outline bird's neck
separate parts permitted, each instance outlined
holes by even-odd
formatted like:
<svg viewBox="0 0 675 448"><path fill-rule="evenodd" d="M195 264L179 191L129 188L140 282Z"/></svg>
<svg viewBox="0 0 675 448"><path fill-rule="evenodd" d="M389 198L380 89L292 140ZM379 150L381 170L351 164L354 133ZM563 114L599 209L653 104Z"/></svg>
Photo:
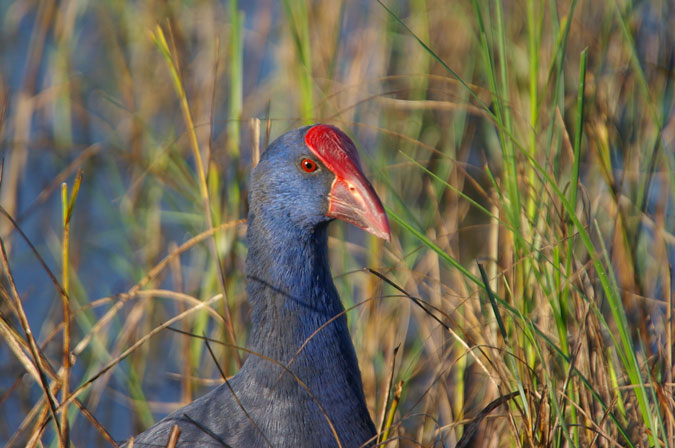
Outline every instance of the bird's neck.
<svg viewBox="0 0 675 448"><path fill-rule="evenodd" d="M301 380L311 382L318 379L328 371L340 371L340 378L331 378L337 382L352 382L348 387L358 387L357 395L362 396L360 375L343 308L332 279L327 256L327 223L321 224L310 231L277 224L270 219L258 220L252 212L249 216L248 240L249 250L246 262L247 289L251 311L252 329L249 338L249 348L252 352L247 361L248 375L276 370L272 364L277 362L289 367Z"/></svg>
<svg viewBox="0 0 675 448"><path fill-rule="evenodd" d="M374 436L375 430L366 403L358 364L344 314L344 310L332 280L327 257L327 222L308 231L289 226L270 217L260 217L250 210L248 221L248 242L249 250L246 261L247 289L251 311L252 328L249 337L249 356L237 377L243 378L244 385L237 390L243 401L260 404L251 406L253 413L263 409L265 417L276 412L276 418L262 420L267 422L264 429L272 436L279 435L280 421L284 421L288 427L310 429L305 446L326 446L327 420L334 426L331 432L359 445Z"/></svg>

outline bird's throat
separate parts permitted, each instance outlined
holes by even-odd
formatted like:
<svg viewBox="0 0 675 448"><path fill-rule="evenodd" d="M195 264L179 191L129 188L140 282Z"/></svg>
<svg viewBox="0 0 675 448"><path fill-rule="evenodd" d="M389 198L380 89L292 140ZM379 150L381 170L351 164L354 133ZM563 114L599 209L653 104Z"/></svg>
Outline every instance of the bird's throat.
<svg viewBox="0 0 675 448"><path fill-rule="evenodd" d="M292 402L295 412L284 417L292 426L319 428L326 424L326 418L333 422L338 433L359 440L359 445L374 435L374 428L365 401L359 368L343 308L332 280L327 255L327 223L321 224L310 232L286 226L270 227L271 219L256 221L254 214L250 212L248 221L247 289L251 312L252 327L248 344L250 352L241 372L249 385L244 392L269 397L268 406L281 413L284 403Z"/></svg>
<svg viewBox="0 0 675 448"><path fill-rule="evenodd" d="M249 349L260 355L252 354L248 358L259 358L257 362L270 362L269 359L287 365L292 361L293 371L314 370L329 366L320 365L344 361L355 364L347 367L358 369L344 314L344 310L332 280L327 255L327 243L326 224L319 225L310 232L299 229L270 229L260 228L254 218L249 224L248 238L249 250L246 263L247 289L251 311L252 328L249 339Z"/></svg>

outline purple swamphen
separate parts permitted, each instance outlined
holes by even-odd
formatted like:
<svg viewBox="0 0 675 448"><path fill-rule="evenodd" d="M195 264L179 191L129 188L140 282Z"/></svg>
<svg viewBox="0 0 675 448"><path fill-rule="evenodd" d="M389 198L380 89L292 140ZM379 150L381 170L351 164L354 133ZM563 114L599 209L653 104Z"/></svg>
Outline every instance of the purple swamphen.
<svg viewBox="0 0 675 448"><path fill-rule="evenodd" d="M248 299L251 307L250 354L238 374L213 391L174 412L134 439L135 447L165 446L172 427L177 424L181 432L177 446L286 447L364 447L374 442L376 431L366 406L359 368L341 302L331 277L327 254L327 226L334 217L353 224L381 238L390 239L389 225L383 206L363 172L355 146L348 136L335 127L321 124L292 130L275 140L263 154L252 175L249 199L246 270Z"/></svg>

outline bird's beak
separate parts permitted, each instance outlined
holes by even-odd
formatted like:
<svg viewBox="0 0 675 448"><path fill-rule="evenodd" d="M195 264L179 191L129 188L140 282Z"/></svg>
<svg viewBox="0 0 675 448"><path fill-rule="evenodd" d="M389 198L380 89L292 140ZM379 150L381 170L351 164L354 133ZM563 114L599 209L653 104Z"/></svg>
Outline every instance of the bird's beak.
<svg viewBox="0 0 675 448"><path fill-rule="evenodd" d="M390 229L386 213L380 200L373 188L362 172L358 170L345 177L335 176L329 195L329 205L327 216L342 220L357 226L380 238L390 241Z"/></svg>
<svg viewBox="0 0 675 448"><path fill-rule="evenodd" d="M361 228L382 239L390 240L390 230L388 220L383 206L372 186L365 176L361 167L357 149L349 137L337 128L329 125L319 124L310 128L305 137L305 142L309 148L326 166L336 176L332 184L328 197L328 207L327 216L345 221Z"/></svg>

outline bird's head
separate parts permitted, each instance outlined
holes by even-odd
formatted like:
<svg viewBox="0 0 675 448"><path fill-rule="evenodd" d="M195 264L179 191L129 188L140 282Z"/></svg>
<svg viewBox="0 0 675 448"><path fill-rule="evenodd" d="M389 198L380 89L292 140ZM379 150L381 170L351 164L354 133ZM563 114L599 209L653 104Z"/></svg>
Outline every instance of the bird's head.
<svg viewBox="0 0 675 448"><path fill-rule="evenodd" d="M355 145L348 136L334 126L319 124L289 131L273 142L263 154L259 163L253 172L250 199L251 212L255 215L264 215L278 223L282 222L304 229L310 229L323 222L336 218L353 224L377 236L388 240L390 236L389 224L382 204L363 172Z"/></svg>

